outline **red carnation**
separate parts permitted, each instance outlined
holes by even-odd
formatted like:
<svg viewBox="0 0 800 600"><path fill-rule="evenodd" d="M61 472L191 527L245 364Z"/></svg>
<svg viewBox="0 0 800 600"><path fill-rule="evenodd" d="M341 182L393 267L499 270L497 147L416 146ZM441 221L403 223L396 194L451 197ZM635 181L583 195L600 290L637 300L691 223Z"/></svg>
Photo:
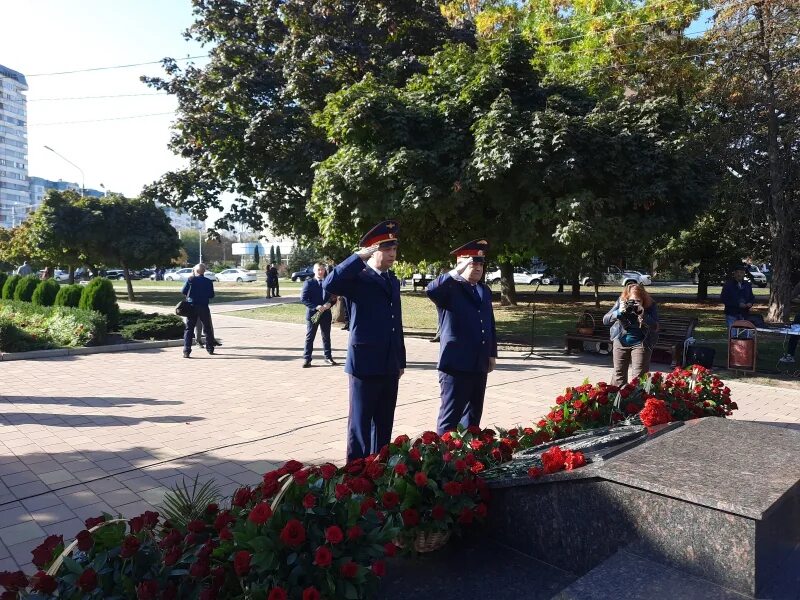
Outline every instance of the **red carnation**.
<svg viewBox="0 0 800 600"><path fill-rule="evenodd" d="M407 466L403 463L398 463L394 468L394 472L399 475L403 476L407 474L408 470Z"/></svg>
<svg viewBox="0 0 800 600"><path fill-rule="evenodd" d="M428 481L427 475L423 472L417 472L414 476L414 480L415 484L419 487L423 487L427 485Z"/></svg>
<svg viewBox="0 0 800 600"><path fill-rule="evenodd" d="M401 512L403 523L405 527L413 527L419 524L419 514L417 510L410 508L402 511L402 514Z"/></svg>
<svg viewBox="0 0 800 600"><path fill-rule="evenodd" d="M531 467L528 471L528 476L535 479L543 475L543 469L536 467Z"/></svg>
<svg viewBox="0 0 800 600"><path fill-rule="evenodd" d="M462 488L461 484L455 481L451 481L446 483L445 483L443 487L443 491L447 494L451 496L459 496L462 492Z"/></svg>
<svg viewBox="0 0 800 600"><path fill-rule="evenodd" d="M325 531L325 539L330 543L335 545L340 543L344 540L344 535L340 527L334 525L329 527Z"/></svg>
<svg viewBox="0 0 800 600"><path fill-rule="evenodd" d="M384 561L379 560L374 562L371 568L375 575L379 577L384 577L386 572L386 567Z"/></svg>
<svg viewBox="0 0 800 600"><path fill-rule="evenodd" d="M304 589L302 596L302 600L320 600L321 596L319 591L315 587L311 586Z"/></svg>
<svg viewBox="0 0 800 600"><path fill-rule="evenodd" d="M269 592L268 600L288 600L288 596L286 590L280 587L275 587Z"/></svg>
<svg viewBox="0 0 800 600"><path fill-rule="evenodd" d="M144 580L136 587L137 597L136 595L137 600L155 600L158 598L159 586L158 582L154 580Z"/></svg>
<svg viewBox="0 0 800 600"><path fill-rule="evenodd" d="M309 492L303 497L302 504L306 509L310 509L314 507L316 503L316 499L314 495Z"/></svg>
<svg viewBox="0 0 800 600"><path fill-rule="evenodd" d="M76 581L76 586L83 592L88 593L94 590L97 585L97 574L93 568L86 568Z"/></svg>
<svg viewBox="0 0 800 600"><path fill-rule="evenodd" d="M250 570L252 554L244 549L235 553L233 557L234 567L235 572L238 577L242 577L247 574Z"/></svg>
<svg viewBox="0 0 800 600"><path fill-rule="evenodd" d="M314 564L322 568L328 567L332 562L332 558L333 558L331 550L326 546L321 546L317 548L315 553Z"/></svg>
<svg viewBox="0 0 800 600"><path fill-rule="evenodd" d="M568 471L584 466L586 462L583 452L579 451L574 452L570 451L567 451L565 461L565 467Z"/></svg>
<svg viewBox="0 0 800 600"><path fill-rule="evenodd" d="M485 467L483 463L479 461L476 461L470 468L470 470L474 473L479 473L483 471Z"/></svg>
<svg viewBox="0 0 800 600"><path fill-rule="evenodd" d="M641 419L643 424L649 427L665 423L669 423L672 419L670 412L663 400L652 398L647 398L645 405L640 414Z"/></svg>
<svg viewBox="0 0 800 600"><path fill-rule="evenodd" d="M298 519L290 519L281 532L280 537L281 541L285 544L292 547L296 547L302 544L306 538L306 533L303 525Z"/></svg>
<svg viewBox="0 0 800 600"><path fill-rule="evenodd" d="M17 571L13 572L7 571L2 571L0 574L0 585L10 592L16 592L29 586L29 582L28 579L22 571ZM15 594L12 598L16 598Z"/></svg>
<svg viewBox="0 0 800 600"><path fill-rule="evenodd" d="M410 449L408 455L410 460L414 461L415 462L420 462L421 460L421 454L418 448L414 447L415 448Z"/></svg>
<svg viewBox="0 0 800 600"><path fill-rule="evenodd" d="M327 481L328 480L335 476L338 470L333 464L327 463L320 466L320 472L323 479Z"/></svg>
<svg viewBox="0 0 800 600"><path fill-rule="evenodd" d="M398 505L400 499L399 494L391 490L384 493L382 497L382 501L383 505L386 509L391 509Z"/></svg>
<svg viewBox="0 0 800 600"><path fill-rule="evenodd" d="M442 505L438 504L433 507L431 513L431 517L435 520L442 521L446 516L446 510Z"/></svg>
<svg viewBox="0 0 800 600"><path fill-rule="evenodd" d="M343 577L351 579L357 575L358 571L358 566L354 561L349 561L340 567L340 571Z"/></svg>
<svg viewBox="0 0 800 600"><path fill-rule="evenodd" d="M389 557L393 557L395 556L397 551L397 547L394 543L390 542L389 542L384 545L384 550L387 556Z"/></svg>
<svg viewBox="0 0 800 600"><path fill-rule="evenodd" d="M303 468L303 463L295 460L288 460L282 468L286 473L294 473L298 471Z"/></svg>
<svg viewBox="0 0 800 600"><path fill-rule="evenodd" d="M555 473L563 469L566 457L565 453L558 446L554 446L542 454L541 458L545 474Z"/></svg>
<svg viewBox="0 0 800 600"><path fill-rule="evenodd" d="M40 592L46 594L52 594L57 589L58 583L54 577L40 570L31 578L30 583L33 591ZM13 589L8 591L14 591Z"/></svg>
<svg viewBox="0 0 800 600"><path fill-rule="evenodd" d="M232 506L243 507L250 501L252 493L250 489L246 487L238 489L234 494L232 501Z"/></svg>
<svg viewBox="0 0 800 600"><path fill-rule="evenodd" d="M364 532L363 532L362 528L357 525L354 525L348 529L347 534L348 540L354 541L363 536Z"/></svg>
<svg viewBox="0 0 800 600"><path fill-rule="evenodd" d="M90 550L94 543L93 537L91 533L87 530L83 530L77 534L76 538L78 550L85 552Z"/></svg>
<svg viewBox="0 0 800 600"><path fill-rule="evenodd" d="M250 512L247 519L257 525L263 525L272 515L272 511L270 505L265 502L259 502Z"/></svg>

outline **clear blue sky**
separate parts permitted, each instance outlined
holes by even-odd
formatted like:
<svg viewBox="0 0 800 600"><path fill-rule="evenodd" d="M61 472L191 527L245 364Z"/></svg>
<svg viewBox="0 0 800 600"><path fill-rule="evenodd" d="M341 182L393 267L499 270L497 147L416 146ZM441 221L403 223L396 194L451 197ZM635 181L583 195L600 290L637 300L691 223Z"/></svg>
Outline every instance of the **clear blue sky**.
<svg viewBox="0 0 800 600"><path fill-rule="evenodd" d="M80 167L85 172L86 186L96 188L102 183L110 190L132 196L138 194L143 186L181 163L167 148L176 102L170 95L156 95L73 100L50 100L46 99L156 93L138 80L141 75L158 75L163 73L159 64L63 75L34 75L65 71L155 61L168 56L178 58L207 53L197 44L185 41L181 34L193 22L190 0L18 0L2 3L2 33L0 37L0 63L25 74L28 80L29 175L80 182L78 170L43 148L50 146ZM106 120L155 113L168 113L164 115L118 120Z"/></svg>

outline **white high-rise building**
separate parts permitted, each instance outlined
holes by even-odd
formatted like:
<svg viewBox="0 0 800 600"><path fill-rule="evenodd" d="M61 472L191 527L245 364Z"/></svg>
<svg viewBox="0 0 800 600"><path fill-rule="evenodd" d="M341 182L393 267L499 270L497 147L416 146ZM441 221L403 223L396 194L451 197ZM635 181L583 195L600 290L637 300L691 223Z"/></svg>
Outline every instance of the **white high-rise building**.
<svg viewBox="0 0 800 600"><path fill-rule="evenodd" d="M29 89L24 75L0 64L0 227L7 228L13 227L22 222L31 209L28 176L27 113L25 92Z"/></svg>

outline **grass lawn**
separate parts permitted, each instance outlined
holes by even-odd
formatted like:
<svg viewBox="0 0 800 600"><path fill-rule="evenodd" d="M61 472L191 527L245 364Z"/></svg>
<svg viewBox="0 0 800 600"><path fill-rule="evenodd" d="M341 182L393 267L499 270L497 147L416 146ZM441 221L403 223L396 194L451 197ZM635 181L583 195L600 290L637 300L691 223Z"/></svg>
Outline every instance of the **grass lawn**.
<svg viewBox="0 0 800 600"><path fill-rule="evenodd" d="M132 281L136 303L149 304L163 306L173 306L179 301L183 282L178 282L140 280ZM266 291L263 283L256 282L250 283L218 282L214 284L215 292L214 303L230 302L234 301L265 297ZM126 281L114 281L113 284L119 301L128 302ZM302 284L287 281L280 283L280 290L285 293L298 293Z"/></svg>

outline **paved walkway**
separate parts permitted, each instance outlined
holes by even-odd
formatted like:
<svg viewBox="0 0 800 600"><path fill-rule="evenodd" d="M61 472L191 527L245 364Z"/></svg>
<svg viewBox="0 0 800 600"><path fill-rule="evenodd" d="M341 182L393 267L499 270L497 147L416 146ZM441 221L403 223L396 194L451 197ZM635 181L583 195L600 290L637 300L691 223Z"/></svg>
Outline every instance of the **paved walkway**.
<svg viewBox="0 0 800 600"><path fill-rule="evenodd" d="M348 401L347 378L340 367L326 367L318 351L312 369L300 369L304 326L251 320L219 310L214 325L223 345L214 357L197 348L189 361L182 358L180 348L9 362L0 366L0 570L22 568L31 573L30 552L47 534L58 533L71 540L83 526L83 519L106 512L131 517L159 504L164 492L183 478L214 478L226 494L242 484L254 484L265 470L288 459L343 462ZM544 414L565 386L610 378L608 359L554 355L551 360L523 360L520 353L502 353L497 371L489 377L484 425L529 424ZM438 346L420 338L406 338L409 365L400 385L395 433L415 433L434 428L439 400L435 363ZM736 418L800 424L800 392L734 381L730 386L740 407ZM343 363L347 332L333 329L334 357Z"/></svg>

